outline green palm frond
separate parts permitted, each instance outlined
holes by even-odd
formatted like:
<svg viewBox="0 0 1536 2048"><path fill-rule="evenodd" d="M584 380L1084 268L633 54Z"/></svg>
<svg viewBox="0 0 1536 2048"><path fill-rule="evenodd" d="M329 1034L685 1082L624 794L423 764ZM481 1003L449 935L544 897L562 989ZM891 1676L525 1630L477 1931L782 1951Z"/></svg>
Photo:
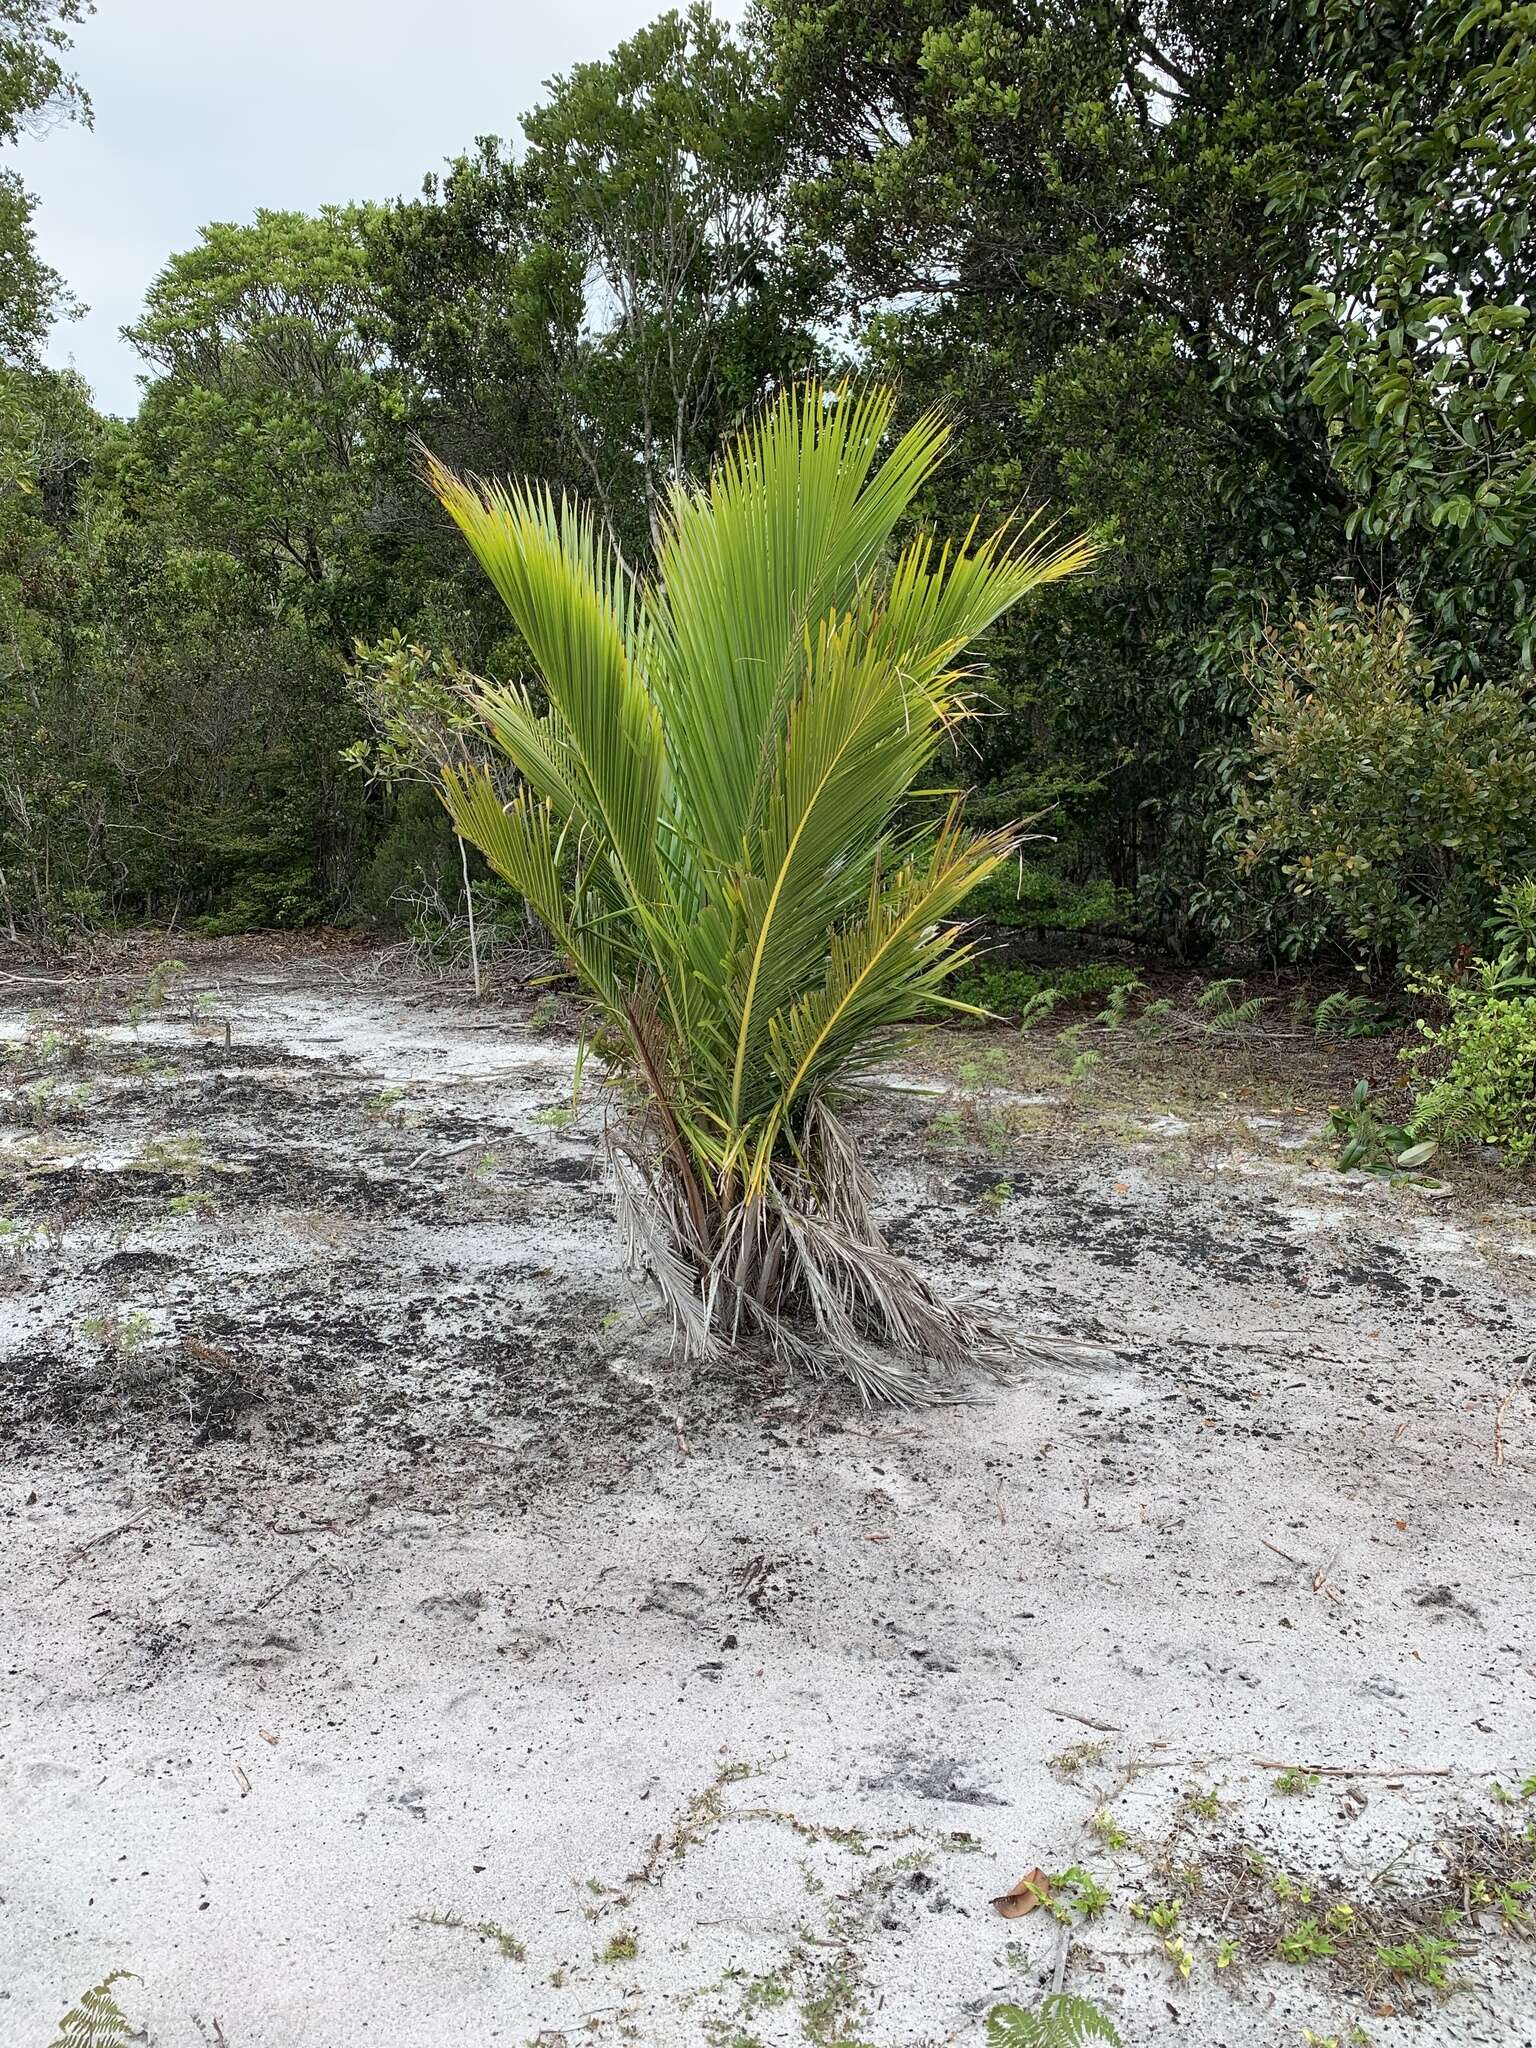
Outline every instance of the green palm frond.
<svg viewBox="0 0 1536 2048"><path fill-rule="evenodd" d="M703 487L676 486L665 509L654 581L634 577L586 513L538 488L465 483L429 460L427 476L502 595L543 677L545 705L520 685L474 685L475 702L501 762L447 764L442 788L456 828L533 905L604 1017L607 1041L651 1103L618 1159L631 1244L644 1243L646 1206L672 1248L646 1257L691 1350L707 1349L720 1316L766 1329L784 1347L795 1316L861 1353L860 1384L879 1378L867 1338L936 1343L947 1360L964 1355L967 1333L925 1313L919 1293L890 1313L903 1282L860 1202L838 1207L828 1180L831 1107L904 1034L940 1007L942 982L969 954L955 916L968 891L1019 844L1018 830L968 835L956 810L936 825L895 824L968 709L968 649L996 618L1033 588L1086 566L1090 543L1058 543L1037 521L942 547L926 536L895 541L949 436L933 415L892 438L892 394L809 388L782 393L737 440ZM691 1282L703 1320L680 1298Z"/></svg>
<svg viewBox="0 0 1536 2048"><path fill-rule="evenodd" d="M1012 2005L994 2007L988 2016L987 2039L990 2048L1086 2048L1086 2044L1101 2042L1120 2048L1120 2036L1109 2018L1091 2001L1065 1993L1049 1993L1034 2012Z"/></svg>

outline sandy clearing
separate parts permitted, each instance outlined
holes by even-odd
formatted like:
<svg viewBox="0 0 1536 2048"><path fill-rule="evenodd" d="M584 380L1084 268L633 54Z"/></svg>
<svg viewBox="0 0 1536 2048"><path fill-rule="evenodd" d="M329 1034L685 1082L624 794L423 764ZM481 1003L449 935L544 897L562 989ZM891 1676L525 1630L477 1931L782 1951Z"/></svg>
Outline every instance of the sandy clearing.
<svg viewBox="0 0 1536 2048"><path fill-rule="evenodd" d="M110 1968L134 1970L122 2003L160 2048L484 2042L979 2044L988 2005L1049 1982L1059 1935L1043 1913L1008 1925L986 1903L1031 1867L1088 1866L1115 1902L1072 1933L1067 1983L1102 2000L1128 2041L1297 2042L1364 2022L1375 2041L1520 2043L1536 2037L1536 1972L1490 1914L1463 1923L1449 1999L1368 1966L1374 1938L1304 1967L1267 1959L1279 1933L1342 1902L1406 1936L1441 1895L1447 1844L1495 1863L1533 1810L1489 1797L1536 1771L1535 1419L1524 1397L1493 1417L1533 1357L1531 1230L1516 1208L1429 1207L1312 1165L1302 1125L1197 1149L1170 1132L1085 1153L1038 1140L996 1157L933 1143L934 1084L887 1090L865 1117L895 1239L1008 1318L1121 1342L1118 1365L1034 1373L987 1404L897 1416L798 1381L681 1374L624 1274L593 1157L598 1104L564 1122L572 1047L508 1018L301 963L225 969L211 1001L124 1023L104 1010L61 1084L92 1092L39 1117L15 1089L0 1137L0 1214L22 1228L0 1263L0 1555L9 1592L0 1729L0 2040L42 2048L65 2005ZM1288 1797L1256 1759L1354 1768ZM1127 1908L1183 1897L1172 1937ZM1191 1977L1164 1951L1187 1938Z"/></svg>

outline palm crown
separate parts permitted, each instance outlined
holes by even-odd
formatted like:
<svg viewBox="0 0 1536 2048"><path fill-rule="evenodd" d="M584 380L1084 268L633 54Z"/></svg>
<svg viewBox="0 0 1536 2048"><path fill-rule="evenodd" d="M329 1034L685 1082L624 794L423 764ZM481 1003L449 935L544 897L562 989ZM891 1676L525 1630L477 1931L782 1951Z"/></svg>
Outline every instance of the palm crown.
<svg viewBox="0 0 1536 2048"><path fill-rule="evenodd" d="M485 762L450 767L443 787L457 829L530 901L604 1017L606 1050L642 1084L641 1124L614 1145L631 1230L696 1351L744 1317L813 1362L832 1346L865 1387L911 1391L911 1367L878 1357L878 1345L945 1360L963 1347L929 1324L944 1312L883 1246L868 1213L868 1188L834 1110L845 1089L942 998L942 982L970 952L953 920L968 891L1015 849L1019 831L966 832L955 801L938 821L913 822L908 802L967 707L965 649L1026 591L1083 567L1094 549L1008 529L953 546L893 538L945 449L946 426L928 415L888 447L893 397L807 389L782 394L738 439L703 486L672 489L651 581L632 575L590 514L536 486L479 486L430 463L430 480L505 601L543 680L543 702L522 684L476 684L476 705L516 784ZM809 1321L824 1342L806 1347L793 1328Z"/></svg>

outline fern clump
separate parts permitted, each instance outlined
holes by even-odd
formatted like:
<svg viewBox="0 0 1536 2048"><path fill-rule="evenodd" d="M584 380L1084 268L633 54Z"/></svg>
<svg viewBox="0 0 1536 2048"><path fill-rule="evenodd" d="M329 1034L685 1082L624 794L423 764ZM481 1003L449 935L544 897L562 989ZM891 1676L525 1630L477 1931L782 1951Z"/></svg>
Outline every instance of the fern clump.
<svg viewBox="0 0 1536 2048"><path fill-rule="evenodd" d="M1110 2019L1092 2001L1066 1993L1049 1993L1033 2012L1014 2005L999 2005L990 2011L987 2024L987 2048L1082 2048L1082 2044L1101 2042L1120 2048L1120 2036Z"/></svg>
<svg viewBox="0 0 1536 2048"><path fill-rule="evenodd" d="M1316 1036L1355 1039L1385 1036L1398 1026L1401 1020L1385 1014L1365 996L1337 989L1318 1003L1313 1018L1313 1028Z"/></svg>
<svg viewBox="0 0 1536 2048"><path fill-rule="evenodd" d="M78 2003L60 2019L58 2035L49 2048L123 2048L137 2037L112 1994L112 1988L117 1982L133 1978L133 1972L119 1971L112 1973L84 1993Z"/></svg>
<svg viewBox="0 0 1536 2048"><path fill-rule="evenodd" d="M1255 996L1243 999L1241 993L1243 985L1239 977L1229 977L1210 982L1196 997L1197 1005L1206 1021L1207 1029L1216 1032L1240 1033L1249 1031L1258 1024L1265 1005L1263 997Z"/></svg>

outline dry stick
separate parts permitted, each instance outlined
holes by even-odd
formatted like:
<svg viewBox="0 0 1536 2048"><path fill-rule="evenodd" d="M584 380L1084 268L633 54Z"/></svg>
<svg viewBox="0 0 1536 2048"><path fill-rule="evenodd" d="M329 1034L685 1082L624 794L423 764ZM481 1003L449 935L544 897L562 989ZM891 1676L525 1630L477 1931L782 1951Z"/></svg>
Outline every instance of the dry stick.
<svg viewBox="0 0 1536 2048"><path fill-rule="evenodd" d="M1526 1369L1497 1404L1494 1423L1494 1461L1496 1466L1503 1466L1506 1461L1503 1433L1503 1418L1506 1410L1526 1384L1529 1368Z"/></svg>
<svg viewBox="0 0 1536 2048"><path fill-rule="evenodd" d="M1112 1724L1068 1710L1047 1706L1046 1711L1054 1717L1074 1722L1099 1732L1124 1732L1117 1724Z"/></svg>
<svg viewBox="0 0 1536 2048"><path fill-rule="evenodd" d="M70 1554L71 1560L83 1559L87 1552L113 1540L137 1527L146 1520L151 1510L146 1509L130 1521L105 1532L74 1548ZM57 1584L62 1587L71 1575L67 1566L65 1572Z"/></svg>
<svg viewBox="0 0 1536 2048"><path fill-rule="evenodd" d="M1071 1942L1071 1931L1069 1923L1064 1921L1058 1929L1057 1945L1052 1983L1052 1992L1059 1995L1063 1989Z"/></svg>
<svg viewBox="0 0 1536 2048"><path fill-rule="evenodd" d="M1442 1778L1452 1775L1452 1767L1410 1767L1391 1769L1368 1767L1347 1767L1305 1763L1301 1764L1280 1762L1262 1759L1250 1759L1255 1767L1276 1771L1299 1770L1320 1776L1349 1778L1364 1777L1395 1779L1410 1777Z"/></svg>
<svg viewBox="0 0 1536 2048"><path fill-rule="evenodd" d="M281 1595L326 1561L322 1558L317 1558L313 1563L303 1568L271 1590L254 1604L250 1611L254 1613L262 1611Z"/></svg>
<svg viewBox="0 0 1536 2048"><path fill-rule="evenodd" d="M460 853L467 913L475 995L478 999L482 994L482 979L474 908L465 841L461 835L457 836Z"/></svg>

